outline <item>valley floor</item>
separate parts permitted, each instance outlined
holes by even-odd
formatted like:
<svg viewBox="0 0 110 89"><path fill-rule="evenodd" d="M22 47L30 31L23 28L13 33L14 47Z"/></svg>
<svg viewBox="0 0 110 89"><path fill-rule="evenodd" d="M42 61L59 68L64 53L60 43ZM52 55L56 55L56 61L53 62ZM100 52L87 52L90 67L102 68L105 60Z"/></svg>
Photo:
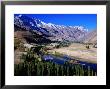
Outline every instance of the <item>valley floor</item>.
<svg viewBox="0 0 110 89"><path fill-rule="evenodd" d="M52 53L57 52L62 54L67 55L78 60L92 63L97 63L97 48L93 48L91 45L89 49L86 48L86 45L77 43L74 43L72 44L68 47L64 47L56 49L50 50L48 51Z"/></svg>

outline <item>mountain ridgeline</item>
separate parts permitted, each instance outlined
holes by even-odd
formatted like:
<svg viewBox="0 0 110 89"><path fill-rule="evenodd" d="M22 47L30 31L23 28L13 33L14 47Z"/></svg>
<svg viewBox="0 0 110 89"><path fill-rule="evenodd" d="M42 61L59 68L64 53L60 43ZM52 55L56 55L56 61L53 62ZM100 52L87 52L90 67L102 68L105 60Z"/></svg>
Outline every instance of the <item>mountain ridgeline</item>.
<svg viewBox="0 0 110 89"><path fill-rule="evenodd" d="M58 41L63 42L63 41L74 42L91 43L97 43L97 34L96 30L95 30L91 32L87 32L89 31L82 26L71 26L57 25L50 23L45 23L41 21L38 19L29 17L25 15L18 15L20 16L15 16L14 19L14 24L15 34L17 34L16 36L22 37L27 41L34 43L41 42L39 43L46 42L54 42Z"/></svg>

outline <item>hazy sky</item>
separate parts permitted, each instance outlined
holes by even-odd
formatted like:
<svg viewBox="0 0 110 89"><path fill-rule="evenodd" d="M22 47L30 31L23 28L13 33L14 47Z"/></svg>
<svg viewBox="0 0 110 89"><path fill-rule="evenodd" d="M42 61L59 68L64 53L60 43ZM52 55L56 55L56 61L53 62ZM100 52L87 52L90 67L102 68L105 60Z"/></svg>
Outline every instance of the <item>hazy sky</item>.
<svg viewBox="0 0 110 89"><path fill-rule="evenodd" d="M46 23L51 23L59 25L74 26L83 26L90 31L91 30L95 30L97 27L97 14L24 14L27 15L29 17L34 17ZM20 14L15 14L18 15Z"/></svg>

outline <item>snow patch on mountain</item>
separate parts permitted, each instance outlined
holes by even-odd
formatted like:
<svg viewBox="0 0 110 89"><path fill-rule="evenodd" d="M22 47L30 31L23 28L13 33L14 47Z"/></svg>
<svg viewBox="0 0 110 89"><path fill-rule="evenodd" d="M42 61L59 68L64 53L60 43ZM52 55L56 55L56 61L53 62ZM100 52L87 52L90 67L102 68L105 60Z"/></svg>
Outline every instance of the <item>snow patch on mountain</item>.
<svg viewBox="0 0 110 89"><path fill-rule="evenodd" d="M71 41L79 41L79 39L83 37L87 34L88 30L89 29L85 29L84 26L72 26L58 25L51 23L46 23L38 19L25 16L26 15L18 15L20 16L15 16L14 19L14 25L19 26L17 27L25 28L27 30L36 30L41 33L47 36L47 35L51 35L53 37L49 38L52 40L54 39L62 41L64 40Z"/></svg>

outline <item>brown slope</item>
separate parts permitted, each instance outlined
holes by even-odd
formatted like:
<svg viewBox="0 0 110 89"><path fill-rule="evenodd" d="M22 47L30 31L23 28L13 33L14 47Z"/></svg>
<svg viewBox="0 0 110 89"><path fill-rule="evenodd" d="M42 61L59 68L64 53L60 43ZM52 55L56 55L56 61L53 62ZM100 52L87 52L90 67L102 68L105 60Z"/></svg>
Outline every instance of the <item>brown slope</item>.
<svg viewBox="0 0 110 89"><path fill-rule="evenodd" d="M84 39L84 41L82 42L87 43L92 43L96 44L97 42L97 30L92 30L94 31L89 32Z"/></svg>

